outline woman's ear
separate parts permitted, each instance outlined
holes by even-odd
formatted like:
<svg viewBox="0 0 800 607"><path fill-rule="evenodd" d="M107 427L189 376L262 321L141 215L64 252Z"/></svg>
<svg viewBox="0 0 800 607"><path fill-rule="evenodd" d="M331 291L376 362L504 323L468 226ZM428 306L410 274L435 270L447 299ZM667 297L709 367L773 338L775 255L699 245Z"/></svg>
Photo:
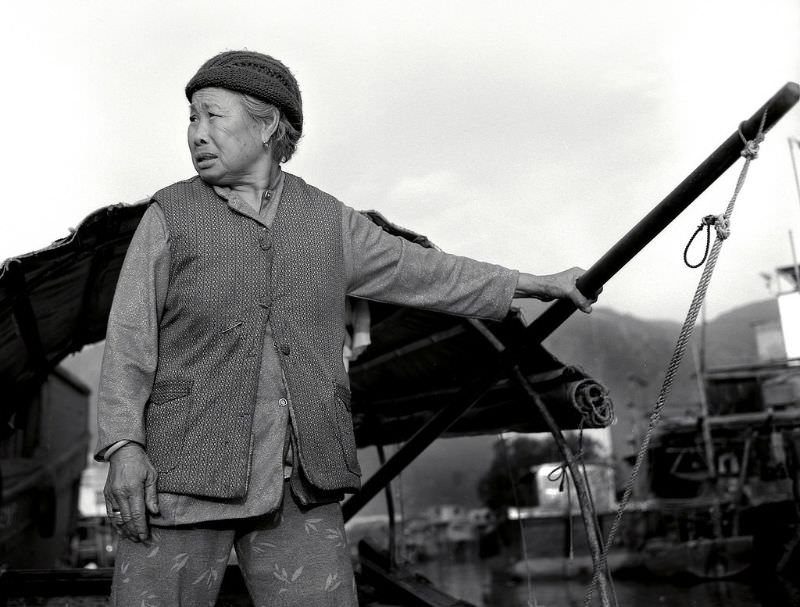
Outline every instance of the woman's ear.
<svg viewBox="0 0 800 607"><path fill-rule="evenodd" d="M280 116L279 110L273 107L271 111L271 116L263 118L261 121L261 134L263 142L268 142L277 130Z"/></svg>

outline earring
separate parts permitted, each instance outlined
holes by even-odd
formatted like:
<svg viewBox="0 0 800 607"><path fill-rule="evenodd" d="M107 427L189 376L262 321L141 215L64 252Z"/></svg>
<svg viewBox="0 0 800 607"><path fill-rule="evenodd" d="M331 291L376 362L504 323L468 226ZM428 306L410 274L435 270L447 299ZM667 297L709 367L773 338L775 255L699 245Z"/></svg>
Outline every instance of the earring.
<svg viewBox="0 0 800 607"><path fill-rule="evenodd" d="M267 150L268 150L271 144L271 141L269 140L264 140L263 139L262 144L266 151Z"/></svg>

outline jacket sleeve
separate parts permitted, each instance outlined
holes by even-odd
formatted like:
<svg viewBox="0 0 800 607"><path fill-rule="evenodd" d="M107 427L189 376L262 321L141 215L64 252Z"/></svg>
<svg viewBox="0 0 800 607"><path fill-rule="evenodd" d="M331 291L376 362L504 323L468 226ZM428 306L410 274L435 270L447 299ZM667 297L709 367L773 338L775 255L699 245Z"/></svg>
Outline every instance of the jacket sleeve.
<svg viewBox="0 0 800 607"><path fill-rule="evenodd" d="M343 233L345 264L348 281L348 294L355 297L469 317L500 320L507 316L518 279L518 272L504 267L442 252L436 249L426 248L386 232L362 214L343 205Z"/></svg>
<svg viewBox="0 0 800 607"><path fill-rule="evenodd" d="M106 450L119 441L133 441L145 446L144 410L152 389L158 354L158 324L164 305L169 279L169 249L168 234L163 213L158 205L152 203L145 213L131 241L118 281L109 317L98 395L98 441L95 453L95 460L103 461Z"/></svg>

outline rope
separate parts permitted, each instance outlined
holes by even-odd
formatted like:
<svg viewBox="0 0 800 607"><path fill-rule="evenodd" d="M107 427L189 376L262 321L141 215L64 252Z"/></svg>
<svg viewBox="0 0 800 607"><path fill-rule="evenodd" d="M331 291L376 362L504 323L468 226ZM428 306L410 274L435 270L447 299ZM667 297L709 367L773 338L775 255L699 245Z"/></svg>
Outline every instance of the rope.
<svg viewBox="0 0 800 607"><path fill-rule="evenodd" d="M569 400L582 416L581 428L585 423L588 427L597 428L606 427L612 423L615 417L612 400L608 396L608 392L605 387L592 380L581 380L571 384L569 390Z"/></svg>
<svg viewBox="0 0 800 607"><path fill-rule="evenodd" d="M595 571L604 570L608 578L612 605L618 606L618 601L613 581L607 560L603 560L602 556L605 552L605 541L602 534L602 529L597 513L586 468L586 463L584 459L584 426L582 421L579 426L578 443L578 449L574 456L574 460L579 464L581 473L587 490L588 502L585 506L593 520L593 530L597 538L601 554L601 562L599 568ZM570 485L567 481L571 474L568 463L566 459L562 464L552 469L548 474L547 478L552 482L559 482L559 492L563 492L566 484L568 502L569 530L569 560L574 559L574 534L572 520L572 499L570 489ZM601 387L602 396L607 397L607 391ZM572 479L573 485L576 480Z"/></svg>
<svg viewBox="0 0 800 607"><path fill-rule="evenodd" d="M618 531L623 514L631 498L634 486L642 464L646 456L653 433L660 420L664 406L693 330L699 311L705 298L708 287L724 238L720 238L719 233L711 249L678 339L661 388L655 404L650 415L648 427L638 452L631 475L626 484L624 493L601 556L602 567L595 570L591 584L584 598L584 607L588 607L599 580L602 570L606 569L608 552ZM735 203L745 181L750 163L757 157L759 145L764 139L763 131L766 118L766 110L762 116L758 132L753 140L748 140L743 136L741 124L737 130L744 146L740 154L745 160L733 194L724 214L725 225L728 226Z"/></svg>
<svg viewBox="0 0 800 607"><path fill-rule="evenodd" d="M498 435L501 444L508 475L511 485L514 502L517 513L517 518L520 534L522 554L525 564L526 572L527 594L528 594L527 607L540 607L532 583L532 576L526 541L518 492L516 478L512 468L504 435L502 433Z"/></svg>
<svg viewBox="0 0 800 607"><path fill-rule="evenodd" d="M559 482L559 493L563 493L566 485L567 497L567 510L568 540L569 544L568 557L570 561L574 559L574 528L572 518L572 502L571 485L567 481L569 474L568 464L565 460L562 464L552 469L547 475L547 479L553 482ZM585 464L583 460L582 444L574 456L576 461L580 462L583 470L585 473ZM582 443L583 431L583 425L581 423L579 443ZM590 490L587 483L587 488Z"/></svg>
<svg viewBox="0 0 800 607"><path fill-rule="evenodd" d="M596 532L596 518L589 515L590 500L584 477L579 474L580 470L569 446L564 438L560 427L555 420L537 392L532 387L528 380L521 371L517 364L511 367L511 376L522 389L524 393L531 401L547 426L557 445L569 467L581 508L581 512L587 534L587 539L592 557L592 561L596 572L601 571L601 564L602 547L598 539L601 535ZM610 607L605 576L598 576L601 600L604 607Z"/></svg>
<svg viewBox="0 0 800 607"><path fill-rule="evenodd" d="M607 546L606 540L603 536L602 527L599 519L591 490L588 493L592 515L594 519L594 528L596 531L601 548ZM619 603L612 574L607 559L601 559L608 581L608 588L615 607L619 607ZM589 479L586 470L585 463L582 462L582 471L587 488L589 488ZM603 554L607 555L606 548L603 548ZM581 433L581 451L582 449L582 439L583 435Z"/></svg>

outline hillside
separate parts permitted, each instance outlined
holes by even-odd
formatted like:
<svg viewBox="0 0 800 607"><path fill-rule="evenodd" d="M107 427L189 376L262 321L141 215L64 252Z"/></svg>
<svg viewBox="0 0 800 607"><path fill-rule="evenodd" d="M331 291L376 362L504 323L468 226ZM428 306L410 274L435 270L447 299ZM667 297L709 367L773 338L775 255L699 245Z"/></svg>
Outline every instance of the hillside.
<svg viewBox="0 0 800 607"><path fill-rule="evenodd" d="M710 368L731 365L749 363L757 360L757 354L754 329L754 325L777 321L779 317L778 305L776 300L766 300L745 305L730 311L714 319L707 327L707 357Z"/></svg>

